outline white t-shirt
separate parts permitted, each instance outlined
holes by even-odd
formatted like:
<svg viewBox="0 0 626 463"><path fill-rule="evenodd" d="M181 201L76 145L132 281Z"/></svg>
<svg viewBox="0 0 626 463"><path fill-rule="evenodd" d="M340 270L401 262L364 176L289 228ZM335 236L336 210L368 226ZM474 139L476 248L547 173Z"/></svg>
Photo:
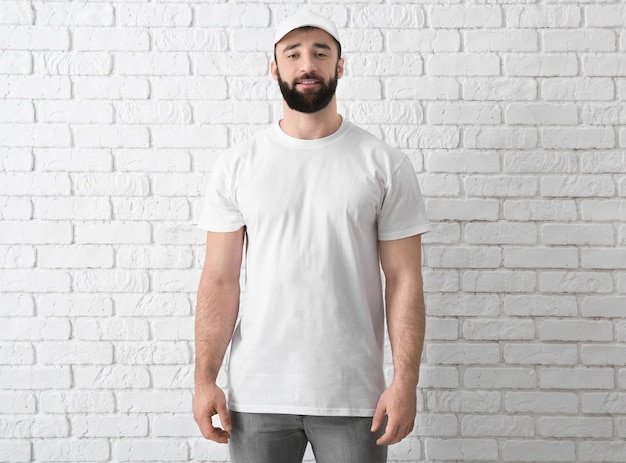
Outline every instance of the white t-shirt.
<svg viewBox="0 0 626 463"><path fill-rule="evenodd" d="M216 164L209 181L199 227L212 232L233 232L245 225L247 233L246 280L239 322L233 335L228 373L230 410L244 412L347 416L372 416L379 398L385 387L383 372L384 311L377 240L394 240L426 232L429 228L423 201L413 168L407 157L363 130L344 120L337 132L325 138L313 140L296 139L285 134L277 123L242 144L223 153Z"/></svg>

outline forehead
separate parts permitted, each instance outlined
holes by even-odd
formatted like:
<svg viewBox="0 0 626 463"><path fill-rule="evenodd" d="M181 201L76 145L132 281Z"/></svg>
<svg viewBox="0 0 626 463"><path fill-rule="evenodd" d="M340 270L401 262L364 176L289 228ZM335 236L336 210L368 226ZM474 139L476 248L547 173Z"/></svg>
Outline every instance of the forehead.
<svg viewBox="0 0 626 463"><path fill-rule="evenodd" d="M278 51L282 51L288 48L293 48L296 46L322 46L334 49L335 40L330 34L323 30L315 27L304 27L291 31L276 44Z"/></svg>

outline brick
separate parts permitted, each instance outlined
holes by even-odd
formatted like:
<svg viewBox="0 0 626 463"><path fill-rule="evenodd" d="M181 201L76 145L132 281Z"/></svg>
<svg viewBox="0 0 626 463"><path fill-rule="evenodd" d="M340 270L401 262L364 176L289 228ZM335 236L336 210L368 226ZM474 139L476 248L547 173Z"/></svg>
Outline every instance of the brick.
<svg viewBox="0 0 626 463"><path fill-rule="evenodd" d="M534 324L531 320L491 319L472 319L464 320L462 329L463 337L468 340L529 340L534 338L535 334L535 329Z"/></svg>
<svg viewBox="0 0 626 463"><path fill-rule="evenodd" d="M434 364L455 364L459 365L476 364L490 364L499 363L500 359L499 345L492 343L462 343L457 344L443 343L428 343L426 350L428 362Z"/></svg>
<svg viewBox="0 0 626 463"><path fill-rule="evenodd" d="M203 51L214 52L227 50L228 42L228 38L226 32L222 30L217 30L185 27L185 28L152 29L152 37L153 49L157 51Z"/></svg>
<svg viewBox="0 0 626 463"><path fill-rule="evenodd" d="M537 32L529 30L518 30L512 29L495 31L482 29L484 30L469 30L464 33L465 39L465 50L472 52L491 52L495 51L506 52L527 52L538 51L538 37Z"/></svg>
<svg viewBox="0 0 626 463"><path fill-rule="evenodd" d="M270 9L264 5L201 5L195 6L195 12L196 24L200 26L213 27L229 27L227 26L248 28L255 27L267 27L270 23Z"/></svg>
<svg viewBox="0 0 626 463"><path fill-rule="evenodd" d="M266 77L268 74L269 64L267 55L263 53L235 52L226 51L216 52L203 51L202 53L191 55L192 62L192 66L196 75L227 76L258 76ZM354 74L354 62L351 67Z"/></svg>
<svg viewBox="0 0 626 463"><path fill-rule="evenodd" d="M504 267L509 268L562 268L573 269L578 268L578 250L575 248L546 248L510 247L504 250Z"/></svg>
<svg viewBox="0 0 626 463"><path fill-rule="evenodd" d="M626 444L618 441L581 441L579 450L580 458L590 462L622 462L626 453Z"/></svg>
<svg viewBox="0 0 626 463"><path fill-rule="evenodd" d="M35 267L36 257L35 250L32 246L0 245L0 262L2 262L2 268L6 269L13 268L21 268L23 269Z"/></svg>
<svg viewBox="0 0 626 463"><path fill-rule="evenodd" d="M230 93L235 94L238 101L251 100L276 100L279 94L279 90L276 83L266 77L260 78L238 77L234 77L229 80L229 85ZM363 100L372 99L377 100L381 99L380 82L378 79L366 77L353 77L351 83L347 77L343 77L337 89L338 98L343 101L355 98L355 91L349 87L353 86L357 88L356 93L362 90ZM219 100L219 97L208 96L203 98L211 100ZM344 88L348 87L344 95Z"/></svg>
<svg viewBox="0 0 626 463"><path fill-rule="evenodd" d="M552 320L548 319L540 322L538 326L539 339L546 341L613 341L613 329L611 321L564 320Z"/></svg>
<svg viewBox="0 0 626 463"><path fill-rule="evenodd" d="M89 147L100 148L104 147L115 148L129 148L133 147L140 148L147 148L150 144L150 138L148 129L144 127L131 126L125 125L93 125L76 125L73 127L75 143L77 147Z"/></svg>
<svg viewBox="0 0 626 463"><path fill-rule="evenodd" d="M544 368L539 370L540 387L543 389L612 389L615 387L614 380L614 370L610 368L577 368L572 369L560 368Z"/></svg>
<svg viewBox="0 0 626 463"><path fill-rule="evenodd" d="M273 49L273 37L271 29L266 28L234 29L230 37L230 49L236 52L260 52ZM372 50L378 49L382 49L382 40L379 33L371 32L364 40L364 51L368 49L368 45L371 45L372 40L379 42ZM342 46L343 50L348 51L352 48L352 44L347 39L347 33L342 33Z"/></svg>
<svg viewBox="0 0 626 463"><path fill-rule="evenodd" d="M67 340L70 336L71 327L68 319L56 318L29 318L14 317L3 320L3 329L0 333L0 339L7 340Z"/></svg>
<svg viewBox="0 0 626 463"><path fill-rule="evenodd" d="M389 77L391 79L397 76L419 76L423 75L423 62L420 56L390 50L382 53L374 53L356 54L350 57L350 62L349 67L351 75L360 76L370 76L372 75ZM267 74L266 65L261 75ZM427 46L423 42L421 46ZM390 49L393 45L389 44Z"/></svg>
<svg viewBox="0 0 626 463"><path fill-rule="evenodd" d="M433 318L428 321L425 338L427 341L442 340L447 340L449 341L458 339L458 321L454 319L443 319Z"/></svg>
<svg viewBox="0 0 626 463"><path fill-rule="evenodd" d="M205 124L240 124L244 123L253 124L266 124L270 122L270 108L268 104L263 102L246 102L242 103L236 102L228 102L206 101L195 104L195 119L198 123Z"/></svg>
<svg viewBox="0 0 626 463"><path fill-rule="evenodd" d="M430 124L448 124L459 125L463 124L474 125L478 124L493 125L500 123L502 119L501 115L501 111L499 107L491 104L467 103L433 103L428 106L427 116Z"/></svg>
<svg viewBox="0 0 626 463"><path fill-rule="evenodd" d="M583 221L598 222L609 222L614 221L616 217L623 221L626 219L626 201L610 199L586 199L581 202L581 217Z"/></svg>
<svg viewBox="0 0 626 463"><path fill-rule="evenodd" d="M553 295L507 295L504 299L503 311L506 315L513 316L558 316L565 317L578 315L577 299L573 296Z"/></svg>
<svg viewBox="0 0 626 463"><path fill-rule="evenodd" d="M38 122L51 123L84 123L88 124L95 123L102 123L106 124L114 122L113 108L109 103L103 102L77 101L42 101L35 103Z"/></svg>
<svg viewBox="0 0 626 463"><path fill-rule="evenodd" d="M75 338L79 340L118 340L122 341L129 340L147 340L149 337L149 329L147 321L142 319L117 317L104 319L90 318L79 319L74 323Z"/></svg>
<svg viewBox="0 0 626 463"><path fill-rule="evenodd" d="M109 220L112 218L110 201L105 197L42 197L34 199L34 218L42 220Z"/></svg>
<svg viewBox="0 0 626 463"><path fill-rule="evenodd" d="M490 197L525 196L535 196L537 191L536 180L529 176L497 176L475 175L466 175L463 180L464 190L467 196Z"/></svg>
<svg viewBox="0 0 626 463"><path fill-rule="evenodd" d="M110 413L114 412L115 402L113 391L99 391L98 390L84 391L71 390L65 391L44 391L39 394L39 403L42 412L47 413Z"/></svg>
<svg viewBox="0 0 626 463"><path fill-rule="evenodd" d="M3 439L0 442L0 458L2 461L13 462L28 462L32 461L31 444L29 440Z"/></svg>
<svg viewBox="0 0 626 463"><path fill-rule="evenodd" d="M71 224L60 222L30 221L26 222L6 222L0 223L0 244L69 244L72 239L73 233Z"/></svg>
<svg viewBox="0 0 626 463"><path fill-rule="evenodd" d="M34 109L32 103L23 101L0 101L0 123L23 123L34 122Z"/></svg>
<svg viewBox="0 0 626 463"><path fill-rule="evenodd" d="M503 218L512 221L575 221L577 218L577 209L575 201L571 200L529 200L525 199L523 200L505 200L503 204Z"/></svg>
<svg viewBox="0 0 626 463"><path fill-rule="evenodd" d="M50 416L37 416L33 417L24 415L19 416L10 416L0 417L0 429L4 437L13 438L46 438L67 437L69 433L68 423L66 417Z"/></svg>
<svg viewBox="0 0 626 463"><path fill-rule="evenodd" d="M581 172L600 173L620 173L626 169L626 153L615 152L611 151L603 151L600 150L586 153L581 153L580 158Z"/></svg>
<svg viewBox="0 0 626 463"><path fill-rule="evenodd" d="M422 108L418 105L398 101L382 102L376 101L360 102L351 102L346 105L349 111L351 123L360 124L377 123L400 124L418 124L423 122L423 113Z"/></svg>
<svg viewBox="0 0 626 463"><path fill-rule="evenodd" d="M537 413L541 414L552 413L561 413L574 414L578 412L578 398L576 393L566 392L548 392L544 391L530 392L522 392L512 391L505 394L505 408L508 412L515 413Z"/></svg>
<svg viewBox="0 0 626 463"><path fill-rule="evenodd" d="M0 294L0 304L3 308L3 316L10 317L14 316L21 317L32 317L34 313L34 301L32 296L28 294Z"/></svg>
<svg viewBox="0 0 626 463"><path fill-rule="evenodd" d="M387 143L400 149L409 148L413 148L417 149L422 148L428 149L449 148L455 148L459 146L460 137L459 130L455 127L432 127L427 129L421 126L388 126L384 128L384 138Z"/></svg>
<svg viewBox="0 0 626 463"><path fill-rule="evenodd" d="M177 269L190 268L193 263L193 258L191 250L185 247L161 246L156 248L152 247L120 246L117 251L118 268L140 268L151 269L164 268Z"/></svg>
<svg viewBox="0 0 626 463"><path fill-rule="evenodd" d="M28 390L67 389L69 389L71 382L71 373L69 367L62 367L56 366L52 367L44 366L20 366L18 367L0 367L0 388L5 389Z"/></svg>
<svg viewBox="0 0 626 463"><path fill-rule="evenodd" d="M3 181L0 185L0 194L22 196L26 195L41 196L56 196L69 195L71 188L69 176L65 173L12 173L4 174L0 173L0 177Z"/></svg>
<svg viewBox="0 0 626 463"><path fill-rule="evenodd" d="M14 124L2 124L0 127L0 146L23 147L69 147L71 143L71 135L68 127L63 125L55 124L40 124L36 125Z"/></svg>
<svg viewBox="0 0 626 463"><path fill-rule="evenodd" d="M113 305L111 300L108 296L93 294L86 295L76 294L51 294L38 296L36 302L39 315L45 317L79 317L83 316L88 317L106 317L113 315Z"/></svg>
<svg viewBox="0 0 626 463"><path fill-rule="evenodd" d="M191 7L187 5L169 4L155 4L153 5L129 3L129 4L116 5L116 14L117 24L123 26L156 27L186 27L191 26L192 20L192 11Z"/></svg>
<svg viewBox="0 0 626 463"><path fill-rule="evenodd" d="M581 346L581 357L583 365L599 365L603 366L616 365L622 366L626 365L626 346L622 344L611 345L605 344L600 345L596 344L594 345L585 345Z"/></svg>
<svg viewBox="0 0 626 463"><path fill-rule="evenodd" d="M585 249L581 250L582 268L595 269L626 269L626 250L610 248L603 249Z"/></svg>
<svg viewBox="0 0 626 463"><path fill-rule="evenodd" d="M150 49L150 35L148 31L140 28L110 27L72 27L73 49L79 51L146 51Z"/></svg>
<svg viewBox="0 0 626 463"><path fill-rule="evenodd" d="M506 23L508 27L527 28L574 28L580 26L581 20L581 8L576 5L511 5L506 7Z"/></svg>
<svg viewBox="0 0 626 463"><path fill-rule="evenodd" d="M166 365L157 366L151 367L151 371L155 388L172 389L189 389L193 386L194 382L193 378L194 374L192 366L182 366L178 365L174 366ZM218 375L217 383L219 387L226 387L225 375L223 372Z"/></svg>
<svg viewBox="0 0 626 463"><path fill-rule="evenodd" d="M485 28L498 27L502 26L502 12L499 6L472 6L438 5L431 8L429 18L430 27L437 28Z"/></svg>
<svg viewBox="0 0 626 463"><path fill-rule="evenodd" d="M174 76L187 75L191 74L189 56L182 53L160 53L156 52L150 53L116 53L116 72L122 75L137 75Z"/></svg>
<svg viewBox="0 0 626 463"><path fill-rule="evenodd" d="M114 249L110 246L101 246L80 245L76 246L46 246L38 248L38 267L43 268L112 268L114 264Z"/></svg>
<svg viewBox="0 0 626 463"><path fill-rule="evenodd" d="M70 292L71 280L69 272L58 270L0 270L0 291L7 292L31 292L35 293L44 292Z"/></svg>
<svg viewBox="0 0 626 463"><path fill-rule="evenodd" d="M188 413L192 404L192 395L190 391L183 390L159 391L148 390L146 391L122 391L117 394L119 411L123 413Z"/></svg>
<svg viewBox="0 0 626 463"><path fill-rule="evenodd" d="M556 224L545 224L541 226L541 237L544 244L573 245L615 245L615 235L613 227L609 224L580 224L576 223L568 224Z"/></svg>
<svg viewBox="0 0 626 463"><path fill-rule="evenodd" d="M492 101L527 100L533 100L537 98L537 83L534 79L522 78L508 78L468 78L464 79L462 93L464 100Z"/></svg>
<svg viewBox="0 0 626 463"><path fill-rule="evenodd" d="M477 173L479 172L488 173L499 172L500 157L497 153L489 152L454 152L446 151L444 152L432 152L426 156L426 166L429 173L438 172L448 172Z"/></svg>
<svg viewBox="0 0 626 463"><path fill-rule="evenodd" d="M517 416L505 416L497 415L493 416L475 415L469 415L463 417L461 421L461 432L462 436L479 437L497 436L518 437L533 437L535 430L534 421L531 417Z"/></svg>
<svg viewBox="0 0 626 463"><path fill-rule="evenodd" d="M438 412L486 413L492 413L497 412L500 408L501 393L497 391L427 391L425 394L429 411Z"/></svg>
<svg viewBox="0 0 626 463"><path fill-rule="evenodd" d="M113 438L134 437L146 437L148 434L148 417L141 415L120 416L118 415L91 415L71 417L71 422L73 435L83 438L86 437L109 437Z"/></svg>
<svg viewBox="0 0 626 463"><path fill-rule="evenodd" d="M73 367L74 373L74 381L77 388L84 389L137 389L148 388L150 385L150 375L146 367L118 365L112 366L77 366Z"/></svg>
<svg viewBox="0 0 626 463"><path fill-rule="evenodd" d="M3 50L25 50L29 51L48 50L69 50L70 44L70 36L67 28L57 27L18 25L20 26L0 26L0 41L3 45Z"/></svg>
<svg viewBox="0 0 626 463"><path fill-rule="evenodd" d="M94 343L83 342L66 341L62 342L41 342L36 345L37 359L41 362L47 365L81 365L104 364L109 364L113 363L113 345L100 342Z"/></svg>
<svg viewBox="0 0 626 463"><path fill-rule="evenodd" d="M77 77L73 78L74 86L74 90L77 98L84 99L128 100L133 99L147 99L150 95L150 85L147 78L143 77L123 76L117 76L113 75L104 77L102 76Z"/></svg>
<svg viewBox="0 0 626 463"><path fill-rule="evenodd" d="M32 6L28 4L17 2L8 2L3 5L3 14L0 20L0 24L26 24L31 25L34 21L34 12Z"/></svg>
<svg viewBox="0 0 626 463"><path fill-rule="evenodd" d="M152 84L152 97L158 99L191 100L214 99L227 99L227 87L226 80L222 77L195 77L191 76L183 79L178 77L157 77L151 80Z"/></svg>
<svg viewBox="0 0 626 463"><path fill-rule="evenodd" d="M191 353L189 344L186 342L159 342L158 345L152 342L124 342L116 344L116 362L125 365L146 365L150 366L154 365L175 364L187 364L191 363Z"/></svg>
<svg viewBox="0 0 626 463"><path fill-rule="evenodd" d="M391 52L404 53L410 52L429 53L456 52L460 51L461 37L458 31L450 30L410 30L392 30L387 33L387 37L388 47Z"/></svg>
<svg viewBox="0 0 626 463"><path fill-rule="evenodd" d="M154 127L152 130L152 146L158 148L195 148L218 147L223 148L227 146L227 131L225 127L209 125L203 126L184 126L180 127L174 126L168 126Z"/></svg>
<svg viewBox="0 0 626 463"><path fill-rule="evenodd" d="M547 53L545 54L511 54L506 56L504 62L504 74L509 76L548 77L567 76L575 76L578 72L578 64L576 55L572 54Z"/></svg>
<svg viewBox="0 0 626 463"><path fill-rule="evenodd" d="M122 462L131 461L136 461L144 459L167 461L183 461L188 459L189 450L186 442L179 442L168 440L159 440L155 439L145 440L127 440L125 439L118 442L114 450L114 458L118 461Z"/></svg>
<svg viewBox="0 0 626 463"><path fill-rule="evenodd" d="M542 178L541 183L541 191L544 196L553 197L565 196L568 197L609 197L615 195L615 185L611 176L607 175L572 175L568 176L547 176Z"/></svg>
<svg viewBox="0 0 626 463"><path fill-rule="evenodd" d="M578 353L575 345L567 344L543 344L521 343L508 343L504 345L503 354L506 365L516 364L529 365L535 364L542 365L575 365L578 361Z"/></svg>
<svg viewBox="0 0 626 463"><path fill-rule="evenodd" d="M626 55L604 53L600 54L590 54L583 57L582 62L584 75L591 77L599 76L608 77L626 76Z"/></svg>
<svg viewBox="0 0 626 463"><path fill-rule="evenodd" d="M34 71L38 73L54 75L107 75L111 73L113 64L109 54L100 52L64 52L49 52L37 54L34 61Z"/></svg>
<svg viewBox="0 0 626 463"><path fill-rule="evenodd" d="M168 294L159 294L149 293L147 294L121 294L115 295L116 307L116 312L119 316L128 317L163 316L187 316L191 314L191 305L187 295L174 293Z"/></svg>
<svg viewBox="0 0 626 463"><path fill-rule="evenodd" d="M116 151L115 156L117 171L130 172L187 172L191 170L191 160L187 150L175 149L164 149L160 150L146 149L124 149Z"/></svg>
<svg viewBox="0 0 626 463"><path fill-rule="evenodd" d="M429 199L427 202L430 220L457 220L466 221L479 220L494 221L498 219L499 215L499 201L491 199Z"/></svg>
<svg viewBox="0 0 626 463"><path fill-rule="evenodd" d="M583 123L591 125L623 125L626 121L626 104L586 104L583 108Z"/></svg>
<svg viewBox="0 0 626 463"><path fill-rule="evenodd" d="M598 317L617 318L623 316L623 308L626 301L626 296L605 296L588 296L583 299L581 306L581 314L585 317Z"/></svg>
<svg viewBox="0 0 626 463"><path fill-rule="evenodd" d="M14 342L0 342L0 365L31 365L35 363L35 352L32 345L29 343L12 341Z"/></svg>
<svg viewBox="0 0 626 463"><path fill-rule="evenodd" d="M458 295L428 295L426 299L427 301L426 308L428 315L433 316L497 316L500 312L502 302L498 296L481 294L473 294L471 295L462 294Z"/></svg>
<svg viewBox="0 0 626 463"><path fill-rule="evenodd" d="M75 242L81 244L101 244L124 243L135 243L139 244L151 242L151 228L149 223L143 222L115 222L88 222L76 224L75 229Z"/></svg>
<svg viewBox="0 0 626 463"><path fill-rule="evenodd" d="M546 292L569 293L608 293L613 291L613 279L609 273L591 272L578 272L572 271L568 272L562 271L547 271L540 274L539 284L541 291Z"/></svg>
<svg viewBox="0 0 626 463"><path fill-rule="evenodd" d="M545 100L570 101L579 101L590 100L594 101L601 100L613 100L615 96L615 85L612 79L606 78L573 77L569 78L552 78L544 79L541 83L541 94Z"/></svg>
<svg viewBox="0 0 626 463"><path fill-rule="evenodd" d="M490 439L443 439L427 438L425 441L425 451L429 460L453 460L462 461L463 459L476 460L490 460L497 459L498 451L497 441Z"/></svg>
<svg viewBox="0 0 626 463"><path fill-rule="evenodd" d="M101 174L97 173L83 173L72 176L73 182L74 193L79 196L147 196L150 192L150 183L147 174L109 173L105 173Z"/></svg>
<svg viewBox="0 0 626 463"><path fill-rule="evenodd" d="M36 148L35 153L37 158L38 170L50 172L54 171L63 172L109 172L113 170L113 163L110 149L78 149Z"/></svg>
<svg viewBox="0 0 626 463"><path fill-rule="evenodd" d="M383 51L383 34L378 30L368 27L364 29L346 29L341 32L341 37L342 49L344 53L371 52L379 52ZM256 50L268 50L273 42L273 37L268 36L260 45ZM245 36L240 37L246 42L245 41ZM256 49L252 48L253 52Z"/></svg>
<svg viewBox="0 0 626 463"><path fill-rule="evenodd" d="M501 260L501 251L499 248L489 247L431 247L428 251L428 266L439 268L499 268Z"/></svg>
<svg viewBox="0 0 626 463"><path fill-rule="evenodd" d="M192 341L194 338L194 321L192 317L187 317L175 319L170 317L169 319L157 320L153 322L152 329L154 339L173 341L182 339Z"/></svg>
<svg viewBox="0 0 626 463"><path fill-rule="evenodd" d="M500 74L500 60L499 56L492 54L460 54L438 55L434 55L430 56L426 63L426 74L433 76L448 76L452 75L461 76L494 76Z"/></svg>
<svg viewBox="0 0 626 463"><path fill-rule="evenodd" d="M181 196L186 198L193 197L203 197L205 190L206 175L202 174L183 174L170 173L166 174L153 176L154 185L153 186L153 194L170 197Z"/></svg>
<svg viewBox="0 0 626 463"><path fill-rule="evenodd" d="M582 396L582 407L581 412L589 414L622 414L626 413L626 393L616 392L585 392Z"/></svg>
<svg viewBox="0 0 626 463"><path fill-rule="evenodd" d="M460 183L459 179L456 175L452 175L432 173L420 179L420 186L425 197L453 197L460 194Z"/></svg>
<svg viewBox="0 0 626 463"><path fill-rule="evenodd" d="M112 200L115 217L121 220L187 220L190 215L190 208L187 200L183 198L143 198L131 197L125 198L119 197Z"/></svg>
<svg viewBox="0 0 626 463"><path fill-rule="evenodd" d="M576 125L578 122L578 109L577 105L571 104L563 104L559 105L540 103L513 103L506 106L505 119L508 124L535 125Z"/></svg>
<svg viewBox="0 0 626 463"><path fill-rule="evenodd" d="M147 273L142 271L122 270L82 270L74 273L73 290L80 292L145 292L149 290L150 284L150 279Z"/></svg>
<svg viewBox="0 0 626 463"><path fill-rule="evenodd" d="M424 99L431 100L448 100L457 99L459 94L459 85L457 81L449 78L441 78L425 77L421 78L399 77L391 78L386 81L386 94L390 99L411 100L415 99L420 100Z"/></svg>
<svg viewBox="0 0 626 463"><path fill-rule="evenodd" d="M590 6L585 6L586 26L591 27L626 27L626 8L622 5L588 5Z"/></svg>
<svg viewBox="0 0 626 463"><path fill-rule="evenodd" d="M535 244L537 241L537 225L530 223L524 223L522 224L497 222L499 223L468 223L465 228L465 239L468 244Z"/></svg>
<svg viewBox="0 0 626 463"><path fill-rule="evenodd" d="M108 440L104 439L49 439L35 442L34 446L35 454L39 457L46 460L51 461L71 462L76 461L108 461L110 458L110 445Z"/></svg>
<svg viewBox="0 0 626 463"><path fill-rule="evenodd" d="M550 30L542 31L542 37L543 47L546 52L572 51L585 52L592 52L615 51L615 45L616 39L614 31L599 29L588 29L584 30Z"/></svg>
<svg viewBox="0 0 626 463"><path fill-rule="evenodd" d="M463 145L465 148L480 149L527 149L536 148L538 141L537 129L533 128L510 127L470 127L463 130Z"/></svg>
<svg viewBox="0 0 626 463"><path fill-rule="evenodd" d="M33 159L32 150L28 148L5 148L0 153L0 171L31 171L33 168Z"/></svg>
<svg viewBox="0 0 626 463"><path fill-rule="evenodd" d="M459 291L459 281L458 272L455 270L434 270L426 269L423 275L424 277L424 286L425 292L442 292L446 293Z"/></svg>
<svg viewBox="0 0 626 463"><path fill-rule="evenodd" d="M522 461L535 462L543 460L545 461L566 462L576 461L576 449L575 442L571 441L513 440L511 439L505 442L502 449L502 454L504 461Z"/></svg>
<svg viewBox="0 0 626 463"><path fill-rule="evenodd" d="M73 3L57 2L49 2L34 5L36 24L46 26L73 25L109 26L113 24L114 20L114 14L113 5L107 4Z"/></svg>

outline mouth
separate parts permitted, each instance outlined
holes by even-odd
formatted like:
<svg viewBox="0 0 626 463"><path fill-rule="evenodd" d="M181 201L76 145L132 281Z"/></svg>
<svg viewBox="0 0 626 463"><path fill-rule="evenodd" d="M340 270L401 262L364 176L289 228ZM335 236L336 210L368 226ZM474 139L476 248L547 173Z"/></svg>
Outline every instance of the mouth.
<svg viewBox="0 0 626 463"><path fill-rule="evenodd" d="M314 86L319 84L319 81L315 80L303 80L297 83L297 85L304 87L309 87Z"/></svg>

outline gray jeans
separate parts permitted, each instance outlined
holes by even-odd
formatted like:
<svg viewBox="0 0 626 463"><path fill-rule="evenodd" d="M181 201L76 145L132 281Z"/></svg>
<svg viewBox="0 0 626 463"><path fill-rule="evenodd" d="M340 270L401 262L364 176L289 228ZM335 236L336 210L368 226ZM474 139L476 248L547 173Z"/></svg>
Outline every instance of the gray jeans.
<svg viewBox="0 0 626 463"><path fill-rule="evenodd" d="M387 459L387 447L376 445L375 440L383 434L384 428L375 433L370 432L372 417L347 417L245 413L231 411L232 430L229 442L230 463L301 463L309 441L317 463L385 463Z"/></svg>

